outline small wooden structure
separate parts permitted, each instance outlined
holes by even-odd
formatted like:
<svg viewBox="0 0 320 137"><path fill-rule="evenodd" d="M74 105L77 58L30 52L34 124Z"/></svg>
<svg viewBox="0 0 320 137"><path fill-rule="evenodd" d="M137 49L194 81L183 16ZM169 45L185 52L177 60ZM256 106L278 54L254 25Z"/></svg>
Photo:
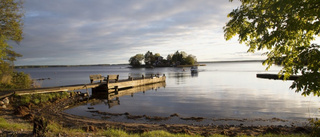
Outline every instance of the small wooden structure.
<svg viewBox="0 0 320 137"><path fill-rule="evenodd" d="M108 75L106 79L105 79L107 82L108 83L113 80L114 80L115 83L117 83L119 79L119 75Z"/></svg>
<svg viewBox="0 0 320 137"><path fill-rule="evenodd" d="M92 84L94 80L95 81L99 80L101 84L102 82L105 78L105 77L100 74L95 74L97 75L91 75L89 76L90 80L90 81Z"/></svg>

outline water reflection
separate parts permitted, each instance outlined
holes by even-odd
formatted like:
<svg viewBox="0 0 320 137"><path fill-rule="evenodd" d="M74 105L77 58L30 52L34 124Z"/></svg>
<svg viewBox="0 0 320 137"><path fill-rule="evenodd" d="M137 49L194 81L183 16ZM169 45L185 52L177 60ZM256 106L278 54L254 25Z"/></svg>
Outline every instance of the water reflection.
<svg viewBox="0 0 320 137"><path fill-rule="evenodd" d="M120 105L120 98L121 96L130 95L132 98L134 95L134 93L142 92L144 93L149 90L156 90L159 88L167 86L165 82L161 82L159 83L152 84L136 87L131 88L127 89L123 89L118 91L109 92L109 93L105 90L93 90L91 98L100 99L104 104L108 105L109 108L111 108L114 106Z"/></svg>
<svg viewBox="0 0 320 137"><path fill-rule="evenodd" d="M159 88L156 92L140 90L139 92L132 92L120 97L120 93L112 95L98 95L97 103L92 103L92 99L89 103L65 110L66 113L97 118L87 111L97 111L115 113L123 113L127 112L134 115L162 116L167 117L175 113L182 117L204 117L208 119L228 119L232 118L245 119L273 119L274 117L289 120L305 120L308 118L320 117L319 107L320 102L320 98L311 96L309 97L304 97L289 88L292 82L286 81L278 81L262 79L257 79L256 74L265 72L265 66L262 66L260 62L254 62L252 63L208 63L207 66L199 67L199 73L194 75L190 73L190 68L185 69L169 67L149 69L142 68L134 69L129 68L125 65L121 66L102 66L84 67L28 69L20 70L29 74L35 78L52 78L49 80L44 80L42 86L61 86L61 83L68 85L70 84L89 83L88 76L92 74L101 74L105 76L112 74L119 74L121 79L126 79L130 76L135 77L147 76L150 74L164 74L167 76L165 88ZM276 74L282 68L278 67L273 67L267 72ZM122 119L113 118L111 119L115 121L121 121ZM174 123L180 123L175 120Z"/></svg>

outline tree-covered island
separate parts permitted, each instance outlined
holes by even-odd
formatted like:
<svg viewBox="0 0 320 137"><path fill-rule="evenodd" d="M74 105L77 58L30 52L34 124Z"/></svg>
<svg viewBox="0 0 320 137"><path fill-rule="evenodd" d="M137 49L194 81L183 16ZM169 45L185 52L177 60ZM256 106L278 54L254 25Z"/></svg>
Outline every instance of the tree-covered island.
<svg viewBox="0 0 320 137"><path fill-rule="evenodd" d="M167 55L166 59L158 53L153 54L152 52L148 51L144 54L137 54L129 59L129 62L132 67L166 67L182 65L195 65L197 62L196 56L189 54L183 51L177 51L173 54L171 54ZM144 66L143 64L144 61Z"/></svg>

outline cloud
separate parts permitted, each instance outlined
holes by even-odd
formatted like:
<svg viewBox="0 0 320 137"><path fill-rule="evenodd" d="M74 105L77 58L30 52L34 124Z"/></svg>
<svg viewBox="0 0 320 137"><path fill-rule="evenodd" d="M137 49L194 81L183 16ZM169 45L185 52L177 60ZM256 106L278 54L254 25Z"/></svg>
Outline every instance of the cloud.
<svg viewBox="0 0 320 137"><path fill-rule="evenodd" d="M214 47L227 45L223 37L223 32L222 28L227 20L227 14L240 3L236 2L229 2L224 0L214 1L201 0L197 1L191 0L164 0L160 1L148 0L137 0L119 1L115 0L105 1L94 1L74 0L66 1L62 0L48 1L29 0L24 3L25 16L24 19L24 39L19 46L15 46L14 50L24 55L15 63L18 65L38 65L81 64L90 64L94 63L101 64L107 63L111 64L122 63L126 63L130 57L138 53L144 53L149 50L153 52L157 52L165 56L178 50L182 50L197 56L198 60L214 59L216 57L212 52L219 54L228 53L229 48L216 48Z"/></svg>

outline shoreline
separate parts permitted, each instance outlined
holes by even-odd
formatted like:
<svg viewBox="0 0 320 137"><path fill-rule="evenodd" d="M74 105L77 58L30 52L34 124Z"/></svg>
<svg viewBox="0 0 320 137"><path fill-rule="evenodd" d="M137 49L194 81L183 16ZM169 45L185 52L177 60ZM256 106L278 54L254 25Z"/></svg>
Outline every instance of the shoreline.
<svg viewBox="0 0 320 137"><path fill-rule="evenodd" d="M124 131L128 133L136 133L141 134L146 132L155 131L160 131L158 130L169 132L175 134L184 134L195 135L208 136L216 134L231 136L243 135L252 136L262 135L271 133L272 134L284 135L287 134L308 134L312 131L310 126L291 126L273 125L259 126L235 125L221 124L223 125L199 125L177 124L161 124L156 122L156 121L152 124L129 122L116 122L107 120L103 120L73 115L64 112L65 109L78 105L80 103L86 102L86 99L81 96L73 96L71 97L57 100L50 103L46 103L38 105L30 104L26 106L18 107L17 110L12 107L5 109L0 109L1 114L0 116L23 123L28 122L31 124L33 120L39 116L44 118L49 121L54 121L54 123L59 123L59 125L65 128L78 129L94 129L86 132L93 132L98 130L119 129ZM29 135L33 133L30 130Z"/></svg>
<svg viewBox="0 0 320 137"><path fill-rule="evenodd" d="M82 67L99 66L109 66L126 65L130 65L128 64L123 64L119 63L121 64L91 64L75 65L19 65L15 66L15 69L32 68L46 68L63 67ZM202 64L207 63L233 63L250 62L263 62L263 60L235 60L233 61L202 61L198 62L199 64L204 63ZM167 65L166 67L168 67ZM137 68L139 68L138 66Z"/></svg>

